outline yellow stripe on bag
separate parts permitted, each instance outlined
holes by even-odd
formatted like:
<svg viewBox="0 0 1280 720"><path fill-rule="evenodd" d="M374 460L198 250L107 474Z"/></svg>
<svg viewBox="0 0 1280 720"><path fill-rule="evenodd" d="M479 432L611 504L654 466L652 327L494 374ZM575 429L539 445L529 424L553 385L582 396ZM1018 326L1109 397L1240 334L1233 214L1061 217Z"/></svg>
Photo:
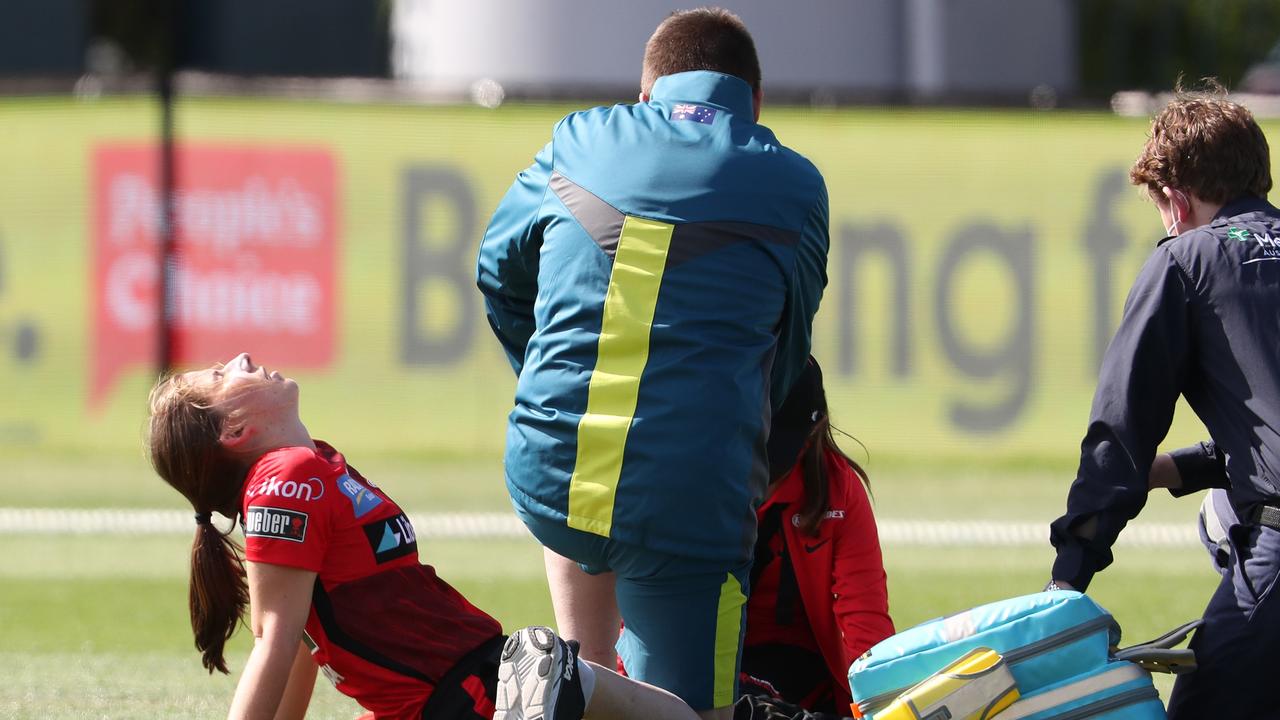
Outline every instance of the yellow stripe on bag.
<svg viewBox="0 0 1280 720"><path fill-rule="evenodd" d="M989 648L979 646L901 694L888 707L874 714L875 720L920 720L924 718L946 717L955 720L989 720L1016 702L1020 697L1016 682L1003 657Z"/></svg>
<svg viewBox="0 0 1280 720"><path fill-rule="evenodd" d="M589 382L587 408L578 428L576 462L570 482L567 525L574 528L607 537L611 530L613 510L627 436L635 413L641 376L647 362L650 333L674 225L628 216L624 221L605 298L596 363Z"/></svg>

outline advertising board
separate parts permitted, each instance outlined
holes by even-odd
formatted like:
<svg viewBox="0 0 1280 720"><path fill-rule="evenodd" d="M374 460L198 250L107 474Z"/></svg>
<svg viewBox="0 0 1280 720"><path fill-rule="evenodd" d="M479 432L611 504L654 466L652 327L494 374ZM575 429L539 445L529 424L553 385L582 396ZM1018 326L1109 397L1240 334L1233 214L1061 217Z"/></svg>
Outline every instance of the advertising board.
<svg viewBox="0 0 1280 720"><path fill-rule="evenodd" d="M830 190L832 242L826 293L815 327L814 352L824 364L835 424L865 444L873 461L1070 463L1084 429L1099 360L1118 318L1128 285L1162 233L1154 207L1126 182L1127 167L1143 142L1147 123L1101 113L767 109L761 119L822 169ZM487 327L473 275L478 240L498 199L547 138L567 106L425 107L192 99L181 104L177 229L185 244L176 269L177 357L184 367L222 360L242 350L301 379L309 429L360 451L499 458L515 379ZM137 452L154 356L156 201L154 155L145 100L0 106L0 117L13 131L0 143L0 370L8 400L0 405L0 450L82 448ZM1199 439L1204 431L1183 408L1168 445ZM37 152L25 138L58 137Z"/></svg>

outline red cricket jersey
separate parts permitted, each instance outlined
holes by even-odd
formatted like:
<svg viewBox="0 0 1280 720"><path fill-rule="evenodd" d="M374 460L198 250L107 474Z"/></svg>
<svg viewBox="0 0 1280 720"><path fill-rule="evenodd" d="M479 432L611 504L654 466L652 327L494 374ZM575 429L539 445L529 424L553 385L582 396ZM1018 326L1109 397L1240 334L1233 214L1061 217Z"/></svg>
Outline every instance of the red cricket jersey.
<svg viewBox="0 0 1280 720"><path fill-rule="evenodd" d="M306 628L314 659L337 689L374 712L378 719L420 718L423 706L442 677L465 656L502 633L500 625L436 575L431 566L419 564L415 532L407 517L388 496L347 465L342 455L325 443L316 440L317 452L300 446L268 452L250 468L243 495L243 522L247 560L310 570L318 574Z"/></svg>

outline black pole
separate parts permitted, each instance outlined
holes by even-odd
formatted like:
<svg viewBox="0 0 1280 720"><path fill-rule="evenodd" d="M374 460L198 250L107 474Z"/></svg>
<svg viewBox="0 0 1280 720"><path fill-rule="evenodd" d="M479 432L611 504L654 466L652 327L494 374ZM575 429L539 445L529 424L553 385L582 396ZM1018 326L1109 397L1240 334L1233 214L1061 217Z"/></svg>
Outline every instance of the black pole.
<svg viewBox="0 0 1280 720"><path fill-rule="evenodd" d="M160 109L159 168L160 211L159 264L157 302L157 367L160 374L170 372L175 362L173 323L176 317L175 276L177 256L176 249L176 230L174 222L175 184L174 111L174 92L173 79L176 50L176 0L156 0L157 9L158 55L156 69L157 91Z"/></svg>

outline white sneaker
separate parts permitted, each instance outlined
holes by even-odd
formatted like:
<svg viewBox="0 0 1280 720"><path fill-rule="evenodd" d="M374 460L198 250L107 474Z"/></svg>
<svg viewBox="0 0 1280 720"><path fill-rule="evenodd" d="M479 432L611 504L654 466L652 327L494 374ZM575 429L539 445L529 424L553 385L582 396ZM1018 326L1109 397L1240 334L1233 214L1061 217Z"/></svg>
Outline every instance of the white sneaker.
<svg viewBox="0 0 1280 720"><path fill-rule="evenodd" d="M560 639L549 627L533 626L516 631L508 639L503 650L498 671L497 695L493 720L581 720L584 713L584 698L577 663L577 643Z"/></svg>

